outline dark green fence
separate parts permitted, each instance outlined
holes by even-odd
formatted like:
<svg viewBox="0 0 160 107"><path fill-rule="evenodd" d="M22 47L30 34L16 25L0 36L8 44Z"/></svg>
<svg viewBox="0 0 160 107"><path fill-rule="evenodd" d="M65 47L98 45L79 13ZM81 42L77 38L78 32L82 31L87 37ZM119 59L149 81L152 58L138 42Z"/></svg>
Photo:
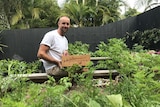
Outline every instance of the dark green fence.
<svg viewBox="0 0 160 107"><path fill-rule="evenodd" d="M160 28L160 19L159 21L160 16L159 11L160 13L160 6L148 11L143 13L137 16L129 18L113 23L98 27L94 27L74 28L70 28L69 32L66 35L69 41L69 43L73 43L76 41L81 41L82 43L86 43L90 45L90 50L94 52L98 43L99 45L100 41L107 41L107 39L112 38L121 38L125 36L127 31L128 32L130 33L136 30L144 31L143 30L155 28ZM40 28L38 29L16 30L10 30L4 31L0 34L0 38L2 38L0 41L8 46L8 48L3 48L3 49L5 53L4 54L0 53L0 59L12 58L22 60L29 62L36 60L37 60L37 56L36 56L39 45L40 42L46 32L56 28Z"/></svg>

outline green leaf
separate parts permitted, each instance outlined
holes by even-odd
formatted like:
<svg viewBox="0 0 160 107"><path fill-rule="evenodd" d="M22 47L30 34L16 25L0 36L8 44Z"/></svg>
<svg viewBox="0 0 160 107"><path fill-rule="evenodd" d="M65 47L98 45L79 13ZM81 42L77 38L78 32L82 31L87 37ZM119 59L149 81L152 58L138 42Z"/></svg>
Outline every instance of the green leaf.
<svg viewBox="0 0 160 107"><path fill-rule="evenodd" d="M119 94L115 95L108 95L107 97L111 103L113 107L122 107L123 105L122 96Z"/></svg>
<svg viewBox="0 0 160 107"><path fill-rule="evenodd" d="M89 107L101 107L99 103L92 99L90 99L89 103Z"/></svg>

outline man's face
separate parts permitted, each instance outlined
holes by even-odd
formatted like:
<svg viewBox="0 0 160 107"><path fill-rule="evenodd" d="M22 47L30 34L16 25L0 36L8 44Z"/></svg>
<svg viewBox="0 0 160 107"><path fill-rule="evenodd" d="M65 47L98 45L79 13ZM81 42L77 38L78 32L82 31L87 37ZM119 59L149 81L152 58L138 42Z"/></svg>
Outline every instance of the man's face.
<svg viewBox="0 0 160 107"><path fill-rule="evenodd" d="M70 19L66 17L62 17L59 21L58 25L61 32L63 34L67 32L70 26Z"/></svg>

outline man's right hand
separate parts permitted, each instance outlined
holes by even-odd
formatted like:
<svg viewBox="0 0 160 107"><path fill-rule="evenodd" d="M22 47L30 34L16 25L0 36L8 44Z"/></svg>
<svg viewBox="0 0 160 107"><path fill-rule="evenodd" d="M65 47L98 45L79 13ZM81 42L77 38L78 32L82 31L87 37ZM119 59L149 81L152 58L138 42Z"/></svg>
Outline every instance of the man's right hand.
<svg viewBox="0 0 160 107"><path fill-rule="evenodd" d="M57 64L60 68L61 70L62 66L62 62L60 61L58 61Z"/></svg>

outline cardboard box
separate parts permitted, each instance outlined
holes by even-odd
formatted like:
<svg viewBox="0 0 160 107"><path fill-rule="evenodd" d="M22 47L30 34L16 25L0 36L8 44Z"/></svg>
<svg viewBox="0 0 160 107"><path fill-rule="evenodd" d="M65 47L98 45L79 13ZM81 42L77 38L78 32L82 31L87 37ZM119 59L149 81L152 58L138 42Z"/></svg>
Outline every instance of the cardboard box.
<svg viewBox="0 0 160 107"><path fill-rule="evenodd" d="M87 66L85 65L89 64L90 60L90 55L70 55L66 56L62 56L62 67L66 67L73 66L75 64L83 66Z"/></svg>

